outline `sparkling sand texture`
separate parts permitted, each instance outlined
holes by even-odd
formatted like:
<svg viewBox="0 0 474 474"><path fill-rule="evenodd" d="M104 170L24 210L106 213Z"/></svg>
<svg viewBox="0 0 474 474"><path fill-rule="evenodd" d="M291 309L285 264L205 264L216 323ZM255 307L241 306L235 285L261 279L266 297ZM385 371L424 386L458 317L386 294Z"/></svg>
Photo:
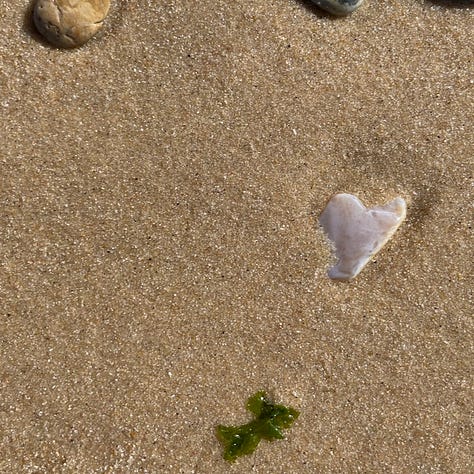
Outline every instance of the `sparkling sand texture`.
<svg viewBox="0 0 474 474"><path fill-rule="evenodd" d="M151 473L259 473L263 474L336 473L473 473L473 287L474 9L466 3L420 0L367 0L350 16L335 19L309 1L289 0L116 0L100 32L82 48L66 51L50 47L31 25L31 4L26 0L0 0L0 473ZM355 194L368 208L401 196L408 204L406 220L380 252L351 282L333 282L326 275L334 260L317 220L329 198L339 192ZM246 423L245 401L259 390L266 390L273 400L302 412L283 440L261 443L254 454L227 464L215 435L215 426Z"/></svg>

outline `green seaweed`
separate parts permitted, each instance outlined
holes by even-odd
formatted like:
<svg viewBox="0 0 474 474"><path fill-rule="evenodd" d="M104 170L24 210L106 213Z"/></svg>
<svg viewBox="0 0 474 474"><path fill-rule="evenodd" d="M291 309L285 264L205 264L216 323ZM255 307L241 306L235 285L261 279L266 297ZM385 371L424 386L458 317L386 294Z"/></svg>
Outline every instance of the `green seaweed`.
<svg viewBox="0 0 474 474"><path fill-rule="evenodd" d="M234 462L239 456L248 455L254 452L262 438L271 441L284 438L282 430L290 427L294 421L298 418L299 412L293 408L275 404L269 401L264 391L260 391L248 399L246 408L256 417L248 423L238 426L227 426L219 425L217 428L217 437L224 447L224 459L230 462Z"/></svg>

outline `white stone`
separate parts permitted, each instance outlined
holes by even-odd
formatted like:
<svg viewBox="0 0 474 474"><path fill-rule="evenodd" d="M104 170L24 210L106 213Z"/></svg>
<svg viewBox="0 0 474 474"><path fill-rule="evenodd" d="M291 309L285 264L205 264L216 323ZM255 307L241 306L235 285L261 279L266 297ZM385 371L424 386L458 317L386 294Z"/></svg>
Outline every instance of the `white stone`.
<svg viewBox="0 0 474 474"><path fill-rule="evenodd" d="M378 206L368 209L362 203L356 196L349 194L336 194L329 201L319 219L319 223L333 245L338 262L327 272L330 278L338 280L348 280L355 277L392 236L406 217L406 205L405 200L399 197L382 206Z"/></svg>

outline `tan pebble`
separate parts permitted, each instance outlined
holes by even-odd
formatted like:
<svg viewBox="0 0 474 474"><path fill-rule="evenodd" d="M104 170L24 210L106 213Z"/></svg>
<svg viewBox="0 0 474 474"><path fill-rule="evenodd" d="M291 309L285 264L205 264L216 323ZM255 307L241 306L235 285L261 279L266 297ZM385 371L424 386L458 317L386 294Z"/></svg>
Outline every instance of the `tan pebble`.
<svg viewBox="0 0 474 474"><path fill-rule="evenodd" d="M110 4L110 0L37 0L34 9L33 17L35 25L39 32L51 43L56 46L63 48L72 48L80 46L86 42L101 29L103 22L109 10Z"/></svg>

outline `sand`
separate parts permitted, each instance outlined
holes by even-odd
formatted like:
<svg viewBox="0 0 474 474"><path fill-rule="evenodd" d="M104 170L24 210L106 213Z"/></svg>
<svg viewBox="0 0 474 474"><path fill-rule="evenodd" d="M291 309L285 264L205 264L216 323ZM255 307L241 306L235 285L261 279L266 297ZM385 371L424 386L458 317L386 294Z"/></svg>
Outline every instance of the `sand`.
<svg viewBox="0 0 474 474"><path fill-rule="evenodd" d="M0 0L0 144L0 473L471 473L473 465L473 260L474 82L473 7L419 0L369 0L351 17L335 20L303 0L114 1L103 31L83 48L71 51L52 49L32 30L27 0ZM406 221L373 262L351 283L334 282L325 277L332 260L316 219L334 192L354 193L369 207L401 195L409 204ZM300 409L301 415L282 442L262 442L254 455L226 464L214 432L216 424L242 423L250 418L244 406L247 397L264 388L276 401Z"/></svg>

